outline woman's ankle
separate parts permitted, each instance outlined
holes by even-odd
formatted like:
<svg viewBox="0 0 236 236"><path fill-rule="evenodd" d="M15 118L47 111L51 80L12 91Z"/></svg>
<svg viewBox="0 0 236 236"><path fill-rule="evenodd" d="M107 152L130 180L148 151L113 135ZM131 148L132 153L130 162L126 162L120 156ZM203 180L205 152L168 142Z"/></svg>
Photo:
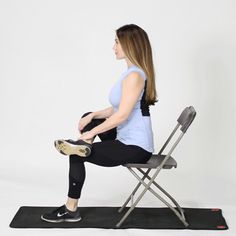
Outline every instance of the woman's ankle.
<svg viewBox="0 0 236 236"><path fill-rule="evenodd" d="M68 197L67 201L65 205L68 210L72 211L76 211L78 206L78 199L73 199L69 197Z"/></svg>
<svg viewBox="0 0 236 236"><path fill-rule="evenodd" d="M67 202L65 205L68 210L73 212L77 210L77 206L68 204Z"/></svg>
<svg viewBox="0 0 236 236"><path fill-rule="evenodd" d="M94 139L89 139L87 140L83 140L86 142L92 144Z"/></svg>

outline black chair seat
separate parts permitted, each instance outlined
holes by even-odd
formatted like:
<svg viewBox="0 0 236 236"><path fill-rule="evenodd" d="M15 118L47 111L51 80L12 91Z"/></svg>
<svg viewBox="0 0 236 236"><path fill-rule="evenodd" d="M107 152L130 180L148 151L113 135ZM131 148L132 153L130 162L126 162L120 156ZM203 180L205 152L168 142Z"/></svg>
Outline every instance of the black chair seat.
<svg viewBox="0 0 236 236"><path fill-rule="evenodd" d="M142 168L149 168L154 169L158 167L162 162L166 156L167 155L161 155L153 154L151 158L149 159L147 163L142 164L138 163L132 163L124 164L123 166L127 167ZM173 157L172 159L171 155L163 167L163 169L170 169L174 167L176 168L177 167L177 163Z"/></svg>

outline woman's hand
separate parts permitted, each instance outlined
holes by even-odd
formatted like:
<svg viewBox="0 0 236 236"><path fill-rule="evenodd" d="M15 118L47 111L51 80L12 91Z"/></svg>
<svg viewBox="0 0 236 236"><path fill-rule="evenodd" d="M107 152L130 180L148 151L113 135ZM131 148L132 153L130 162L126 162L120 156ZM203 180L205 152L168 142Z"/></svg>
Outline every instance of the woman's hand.
<svg viewBox="0 0 236 236"><path fill-rule="evenodd" d="M84 140L84 141L93 139L95 135L96 134L94 134L90 131L86 131L88 132L84 132L79 138L80 139Z"/></svg>
<svg viewBox="0 0 236 236"><path fill-rule="evenodd" d="M93 113L91 113L86 116L80 119L78 126L78 129L80 133L81 133L81 132L85 126L91 122L93 118Z"/></svg>

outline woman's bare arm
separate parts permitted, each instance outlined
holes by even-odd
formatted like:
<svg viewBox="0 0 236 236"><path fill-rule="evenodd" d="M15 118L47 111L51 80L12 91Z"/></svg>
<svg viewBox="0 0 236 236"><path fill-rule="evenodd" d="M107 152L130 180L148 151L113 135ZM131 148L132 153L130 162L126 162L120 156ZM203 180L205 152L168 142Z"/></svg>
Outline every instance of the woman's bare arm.
<svg viewBox="0 0 236 236"><path fill-rule="evenodd" d="M120 103L118 111L113 114L101 124L97 126L90 131L89 132L94 135L104 132L118 126L120 124L124 122L129 116L131 112L139 97L141 92L144 87L144 81L142 77L136 72L131 72L127 77L122 83L122 94Z"/></svg>
<svg viewBox="0 0 236 236"><path fill-rule="evenodd" d="M112 105L111 107L109 107L105 109L94 112L92 112L93 116L93 118L107 118L111 116L114 112Z"/></svg>

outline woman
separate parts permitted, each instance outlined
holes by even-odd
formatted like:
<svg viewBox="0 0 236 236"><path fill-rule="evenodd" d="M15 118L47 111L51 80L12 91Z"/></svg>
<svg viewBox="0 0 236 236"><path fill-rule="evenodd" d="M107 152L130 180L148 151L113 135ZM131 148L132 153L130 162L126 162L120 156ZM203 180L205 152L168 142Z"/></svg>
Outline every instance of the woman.
<svg viewBox="0 0 236 236"><path fill-rule="evenodd" d="M115 44L113 48L117 59L125 59L127 65L127 69L119 78L111 90L109 96L109 101L112 106L100 111L85 113L79 121L79 130L81 135L78 141L68 140L59 140L55 141L55 146L59 152L65 155L69 155L70 168L69 169L69 186L67 203L52 212L41 216L42 220L50 222L75 222L81 220L78 207L78 203L85 178L85 167L84 162L88 162L102 166L111 167L121 165L128 163L146 163L149 159L154 151L153 136L151 121L149 110L149 105L154 105L157 100L157 96L155 86L155 81L151 47L147 33L137 25L131 24L123 26L116 30ZM101 140L101 142L92 143L97 134Z"/></svg>

